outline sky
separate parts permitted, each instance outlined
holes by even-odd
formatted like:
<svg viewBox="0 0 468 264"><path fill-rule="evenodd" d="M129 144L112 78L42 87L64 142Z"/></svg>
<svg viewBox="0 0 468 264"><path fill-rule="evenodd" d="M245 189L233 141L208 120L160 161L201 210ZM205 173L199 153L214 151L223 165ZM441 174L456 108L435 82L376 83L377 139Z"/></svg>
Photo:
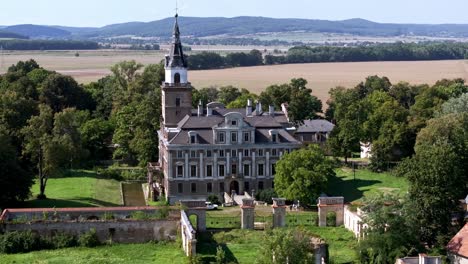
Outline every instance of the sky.
<svg viewBox="0 0 468 264"><path fill-rule="evenodd" d="M426 23L430 24L449 23L468 23L468 16L466 12L468 5L468 0L286 0L178 0L179 12L181 16L209 17L216 16L225 17L248 16L259 16L281 18L297 18L339 20L354 18L362 18L377 22L392 23ZM173 15L176 7L176 0L33 0L0 0L0 25L30 24L74 26L90 26L94 27L133 21L140 21L145 22L162 19Z"/></svg>

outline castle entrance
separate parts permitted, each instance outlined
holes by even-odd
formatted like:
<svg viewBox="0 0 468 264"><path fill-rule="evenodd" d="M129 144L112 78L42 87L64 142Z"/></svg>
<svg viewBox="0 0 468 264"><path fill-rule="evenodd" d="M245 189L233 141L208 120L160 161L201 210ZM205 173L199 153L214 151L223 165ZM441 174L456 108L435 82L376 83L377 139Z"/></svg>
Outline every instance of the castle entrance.
<svg viewBox="0 0 468 264"><path fill-rule="evenodd" d="M238 196L239 194L239 182L235 180L233 180L232 182L231 180L230 187L230 194L232 194L233 190Z"/></svg>

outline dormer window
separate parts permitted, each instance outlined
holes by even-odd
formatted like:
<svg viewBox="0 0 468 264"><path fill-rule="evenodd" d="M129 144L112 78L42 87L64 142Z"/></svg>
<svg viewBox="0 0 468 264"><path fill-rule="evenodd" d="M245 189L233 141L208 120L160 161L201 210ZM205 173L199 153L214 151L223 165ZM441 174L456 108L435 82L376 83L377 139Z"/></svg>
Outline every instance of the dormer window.
<svg viewBox="0 0 468 264"><path fill-rule="evenodd" d="M191 131L187 134L189 134L189 143L192 144L197 144L198 142L198 140L197 133L193 131Z"/></svg>
<svg viewBox="0 0 468 264"><path fill-rule="evenodd" d="M231 120L231 126L237 126L237 120Z"/></svg>
<svg viewBox="0 0 468 264"><path fill-rule="evenodd" d="M249 132L245 132L244 135L244 142L248 143L249 141L250 143L250 133Z"/></svg>
<svg viewBox="0 0 468 264"><path fill-rule="evenodd" d="M276 130L271 130L269 131L271 142L275 142L273 143L279 142L278 133L278 131Z"/></svg>
<svg viewBox="0 0 468 264"><path fill-rule="evenodd" d="M176 107L180 107L181 103L181 99L180 98L176 98Z"/></svg>

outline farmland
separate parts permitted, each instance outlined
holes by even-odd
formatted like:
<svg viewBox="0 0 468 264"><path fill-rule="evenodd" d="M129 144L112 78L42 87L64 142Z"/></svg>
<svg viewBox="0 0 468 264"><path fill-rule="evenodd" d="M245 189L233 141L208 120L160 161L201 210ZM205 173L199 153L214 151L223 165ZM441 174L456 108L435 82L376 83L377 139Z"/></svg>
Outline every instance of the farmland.
<svg viewBox="0 0 468 264"><path fill-rule="evenodd" d="M325 102L328 97L328 90L336 86L353 87L370 75L388 76L393 83L401 81L406 81L413 84L427 83L432 84L438 80L445 78L468 78L468 65L466 60L454 60L450 61L420 61L398 62L360 62L338 63L319 63L248 67L216 70L190 71L190 80L196 88L211 86L232 85L259 93L269 85L288 82L291 78L302 77L309 81L309 87L313 89L313 93ZM80 83L89 83L109 74L111 66L120 61L133 59L143 64L157 63L163 59L165 51L132 51L98 50L96 51L78 51L80 56L76 57L74 51L46 51L24 52L5 52L0 61L0 72L4 72L8 66L13 64L20 60L35 59L41 66L76 78ZM232 47L234 51L236 47Z"/></svg>

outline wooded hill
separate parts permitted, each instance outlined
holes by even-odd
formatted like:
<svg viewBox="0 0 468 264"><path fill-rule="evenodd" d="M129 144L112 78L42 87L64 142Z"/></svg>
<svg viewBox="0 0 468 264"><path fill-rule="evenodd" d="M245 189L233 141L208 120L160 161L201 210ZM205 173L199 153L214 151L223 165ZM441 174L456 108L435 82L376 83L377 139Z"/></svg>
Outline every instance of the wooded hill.
<svg viewBox="0 0 468 264"><path fill-rule="evenodd" d="M262 17L251 17L243 16L234 18L212 17L205 18L197 17L180 17L179 21L184 36L202 37L226 34L232 36L239 36L249 34L272 32L291 32L298 31L328 33L342 33L367 36L392 36L411 35L441 37L468 37L468 24L442 24L438 25L422 24L408 24L378 23L362 19L353 19L338 21L307 19L282 19ZM172 26L175 18L170 17L165 19L149 22L133 22L109 25L99 28L89 28L54 26L20 25L5 27L4 30L34 38L96 38L127 35L154 37L162 37L166 38L172 34Z"/></svg>

